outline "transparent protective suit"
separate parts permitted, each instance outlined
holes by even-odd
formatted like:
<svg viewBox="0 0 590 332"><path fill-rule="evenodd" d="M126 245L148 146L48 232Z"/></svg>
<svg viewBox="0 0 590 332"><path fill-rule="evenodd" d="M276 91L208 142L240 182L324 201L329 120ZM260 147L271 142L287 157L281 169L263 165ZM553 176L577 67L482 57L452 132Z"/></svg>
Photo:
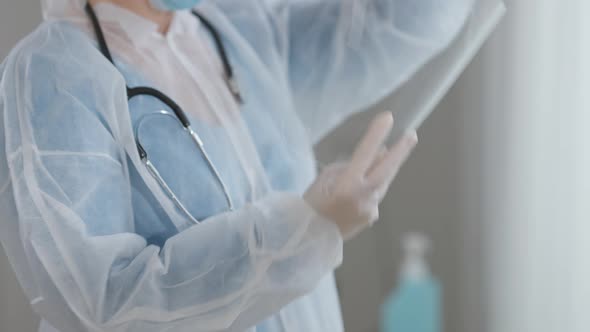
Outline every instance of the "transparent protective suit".
<svg viewBox="0 0 590 332"><path fill-rule="evenodd" d="M397 90L421 68L450 47L457 36L471 26L476 0L249 0L215 0L202 2L197 8L220 32L245 100L238 104L221 80L204 75L199 87L208 104L208 117L188 114L227 184L237 209L228 212L223 195L206 162L173 118L152 115L168 107L147 95L128 102L125 88L142 85L165 88L167 79L180 73L167 71L160 82L157 73L168 64L147 71L139 59L115 50L116 68L98 50L80 0L43 0L45 22L12 51L0 68L0 240L33 307L51 326L62 332L101 331L343 331L332 270L342 261L342 238L335 224L319 215L300 197L317 175L312 146L346 118ZM139 135L158 170L198 224L191 221L171 200L140 159L134 139Z"/></svg>

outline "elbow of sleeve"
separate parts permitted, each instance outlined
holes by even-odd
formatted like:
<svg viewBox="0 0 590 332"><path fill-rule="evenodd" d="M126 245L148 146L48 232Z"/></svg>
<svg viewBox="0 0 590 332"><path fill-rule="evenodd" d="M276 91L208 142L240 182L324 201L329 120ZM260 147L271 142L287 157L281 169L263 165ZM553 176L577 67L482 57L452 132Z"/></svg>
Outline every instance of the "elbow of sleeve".
<svg viewBox="0 0 590 332"><path fill-rule="evenodd" d="M63 257L63 263L43 265L56 267L49 274L69 308L86 329L104 331L123 331L130 326L146 327L145 331L152 331L155 326L183 324L189 321L222 329L242 319L253 307L261 316L273 313L277 306L267 309L267 303L284 305L309 292L342 261L342 239L337 226L321 217L299 197L278 194L239 211L222 215L186 230L169 239L163 249L153 246L147 246L144 240L134 234L124 234L66 242L68 254L62 255L57 248L43 252L36 250L39 255L48 259Z"/></svg>

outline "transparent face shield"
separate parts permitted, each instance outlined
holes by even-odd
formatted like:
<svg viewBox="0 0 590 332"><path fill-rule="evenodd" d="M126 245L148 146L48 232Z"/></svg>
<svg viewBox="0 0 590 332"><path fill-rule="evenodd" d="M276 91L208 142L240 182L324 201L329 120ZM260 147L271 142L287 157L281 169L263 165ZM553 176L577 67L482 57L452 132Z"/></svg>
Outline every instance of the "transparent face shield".
<svg viewBox="0 0 590 332"><path fill-rule="evenodd" d="M477 0L468 20L465 26L448 48L423 67L404 85L379 106L386 105L394 112L398 125L397 132L394 132L392 139L398 138L402 131L406 129L417 129L431 113L469 64L500 21L505 12L505 6L501 0Z"/></svg>
<svg viewBox="0 0 590 332"><path fill-rule="evenodd" d="M460 33L451 43L449 47L422 67L394 92L376 104L371 106L372 110L378 111L389 110L393 112L395 120L395 126L388 141L392 145L409 129L419 129L422 124L436 108L439 103L476 55L483 44L490 36L500 22L505 13L506 8L502 0L475 0L473 9ZM318 146L319 155L323 164L350 154L347 146L352 146L362 135L374 112L370 111L365 114L357 114L338 128Z"/></svg>

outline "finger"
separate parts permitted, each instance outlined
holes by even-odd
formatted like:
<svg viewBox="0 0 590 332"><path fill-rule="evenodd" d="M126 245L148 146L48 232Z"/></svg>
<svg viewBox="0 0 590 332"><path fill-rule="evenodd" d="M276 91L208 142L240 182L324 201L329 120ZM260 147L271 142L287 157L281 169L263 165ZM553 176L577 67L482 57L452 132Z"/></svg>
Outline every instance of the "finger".
<svg viewBox="0 0 590 332"><path fill-rule="evenodd" d="M385 184L388 185L393 179L402 165L408 157L418 141L415 130L407 133L392 147L384 158L367 177L367 184L371 187L377 188Z"/></svg>
<svg viewBox="0 0 590 332"><path fill-rule="evenodd" d="M382 145L373 163L370 167L366 173L369 174L383 161L389 151L384 145Z"/></svg>
<svg viewBox="0 0 590 332"><path fill-rule="evenodd" d="M337 161L330 164L324 166L320 168L320 173L336 173L344 171L348 166L349 162L347 161Z"/></svg>
<svg viewBox="0 0 590 332"><path fill-rule="evenodd" d="M374 169L367 177L367 183L369 187L377 188L385 186L388 187L390 183L397 174L399 170L411 153L417 142L417 134L413 131L407 133L392 147L390 149L386 157Z"/></svg>
<svg viewBox="0 0 590 332"><path fill-rule="evenodd" d="M349 165L348 176L353 176L364 175L373 163L384 141L390 133L393 126L393 117L391 112L383 112L376 116L371 123L365 135L355 150Z"/></svg>

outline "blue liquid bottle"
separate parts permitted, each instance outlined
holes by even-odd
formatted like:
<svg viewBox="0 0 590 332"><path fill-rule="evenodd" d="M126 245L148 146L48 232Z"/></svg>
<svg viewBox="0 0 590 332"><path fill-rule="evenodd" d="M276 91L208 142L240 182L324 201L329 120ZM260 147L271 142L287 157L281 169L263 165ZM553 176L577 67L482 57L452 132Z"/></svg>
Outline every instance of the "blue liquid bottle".
<svg viewBox="0 0 590 332"><path fill-rule="evenodd" d="M382 307L381 318L381 332L441 332L441 292L439 283L431 274L426 262L425 255L429 246L428 238L420 234L409 234L404 239L403 243L405 254L401 269L401 277L399 285L386 300Z"/></svg>

